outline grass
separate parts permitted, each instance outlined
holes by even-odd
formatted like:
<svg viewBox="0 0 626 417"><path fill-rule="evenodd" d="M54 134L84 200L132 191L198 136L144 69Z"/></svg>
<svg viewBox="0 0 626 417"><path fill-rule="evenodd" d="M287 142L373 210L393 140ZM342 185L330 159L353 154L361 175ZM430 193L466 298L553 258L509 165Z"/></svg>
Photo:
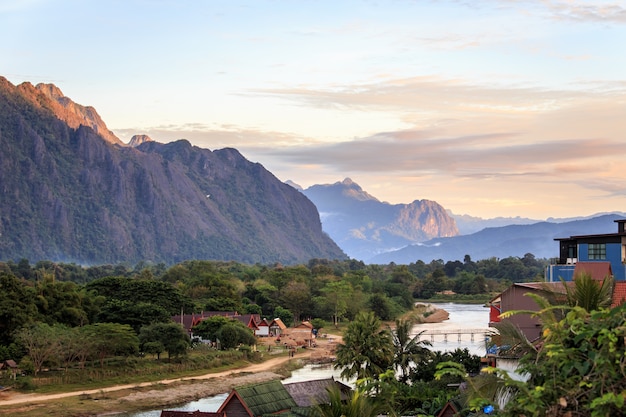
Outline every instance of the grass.
<svg viewBox="0 0 626 417"><path fill-rule="evenodd" d="M0 416L8 416L21 415L32 417L80 417L91 416L115 412L128 413L163 408L163 399L153 395L138 400L128 401L123 398L133 393L167 389L178 386L197 383L193 377L232 369L236 374L236 369L252 362L242 357L215 367L198 368L191 370L166 373L159 369L159 363L152 359L144 358L139 362L145 362L147 371L142 375L114 377L91 381L84 384L44 385L37 388L36 394L52 394L66 392L103 389L98 393L85 394L47 401L3 406L0 400ZM289 361L289 363L271 371L284 376L289 376L291 371L301 366L301 361ZM131 385L136 383L137 385L127 389L105 392L104 388L116 385ZM281 356L287 356L285 353L277 355L266 355L261 358L256 358L255 363ZM189 378L166 385L158 383L159 380ZM147 382L154 383L139 388L138 384ZM180 398L181 402L190 401L196 398ZM239 375L245 375L244 371Z"/></svg>

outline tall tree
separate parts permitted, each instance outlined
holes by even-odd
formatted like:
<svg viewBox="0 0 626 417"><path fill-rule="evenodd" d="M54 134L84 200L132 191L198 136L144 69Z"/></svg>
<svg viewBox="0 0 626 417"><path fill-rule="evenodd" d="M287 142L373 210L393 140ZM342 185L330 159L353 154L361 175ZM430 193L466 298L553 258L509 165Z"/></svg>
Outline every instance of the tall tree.
<svg viewBox="0 0 626 417"><path fill-rule="evenodd" d="M140 347L145 351L147 346L149 353L157 353L157 359L161 351L167 351L169 360L172 356L177 356L185 353L189 343L189 338L182 326L176 323L171 322L169 323L157 323L147 326L141 328L139 336ZM162 345L162 350L156 348Z"/></svg>
<svg viewBox="0 0 626 417"><path fill-rule="evenodd" d="M110 356L117 355L129 356L138 352L139 346L139 341L137 335L129 325L114 323L97 323L85 327L85 335L91 340L94 356L99 358L101 366L104 367L104 359Z"/></svg>
<svg viewBox="0 0 626 417"><path fill-rule="evenodd" d="M24 328L18 332L17 339L26 349L30 358L33 362L35 375L37 375L46 361L56 358L59 353L60 347L58 332L47 324L41 322L34 325Z"/></svg>
<svg viewBox="0 0 626 417"><path fill-rule="evenodd" d="M336 353L336 361L334 367L342 370L340 375L344 378L350 378L355 376L360 379L366 377L377 378L379 374L390 368L393 363L393 351L391 338L388 329L381 329L381 323L372 312L361 312L348 326L343 337L343 343L338 345Z"/></svg>
<svg viewBox="0 0 626 417"><path fill-rule="evenodd" d="M408 380L410 367L412 363L418 363L423 357L428 355L430 352L426 346L431 346L430 342L426 340L420 340L423 330L411 338L411 331L414 325L413 321L398 319L395 322L395 328L390 330L393 342L394 354L393 362L395 367L400 370L399 380L405 382Z"/></svg>

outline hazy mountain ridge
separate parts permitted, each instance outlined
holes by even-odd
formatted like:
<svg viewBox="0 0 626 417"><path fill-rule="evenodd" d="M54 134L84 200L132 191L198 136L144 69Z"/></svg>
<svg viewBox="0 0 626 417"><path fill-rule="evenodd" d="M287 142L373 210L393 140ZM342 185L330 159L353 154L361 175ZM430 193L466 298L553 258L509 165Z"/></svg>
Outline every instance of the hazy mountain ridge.
<svg viewBox="0 0 626 417"><path fill-rule="evenodd" d="M439 259L446 261L463 260L466 254L475 260L493 258L504 258L512 256L522 257L527 253L531 253L538 258L554 258L559 256L559 248L555 238L564 238L577 235L615 233L617 229L614 220L626 218L623 213L614 213L578 220L559 222L539 222L528 225L512 225L487 228L472 234L446 238L433 239L418 245L411 245L396 251L381 254L370 259L369 262L384 264L395 262L399 264L406 264L421 260L427 263Z"/></svg>
<svg viewBox="0 0 626 417"><path fill-rule="evenodd" d="M165 144L143 140L135 147L121 146L119 141L103 139L90 125L94 120L83 120L71 109L90 109L76 104L60 105L56 99L64 97L56 87L34 88L28 82L16 87L0 76L0 178L2 197L0 201L0 259L58 260L85 263L107 263L148 261L173 263L188 259L218 259L254 263L299 263L316 257L334 259L347 257L323 231L315 206L299 192L281 182L259 164L251 163L234 149L208 150L194 147L186 140ZM103 121L98 131L108 130ZM68 119L79 125L75 128L68 124ZM85 113L91 117L98 114L94 111Z"/></svg>
<svg viewBox="0 0 626 417"><path fill-rule="evenodd" d="M544 220L527 218L518 216L514 217L499 217L486 219L465 214L461 215L455 214L448 210L446 211L455 219L461 235L473 234L487 228L502 227L512 225L529 225L542 222L561 223L570 222L580 220L587 220L604 215L613 214L626 218L626 213L617 211L597 213L587 216L565 217L550 217Z"/></svg>
<svg viewBox="0 0 626 417"><path fill-rule="evenodd" d="M459 234L455 222L438 203L428 200L416 200L408 204L390 204L379 200L365 191L348 177L341 182L322 185L314 185L302 191L318 208L324 229L351 258L366 260L379 253L400 248L413 243L429 240L434 237L453 236Z"/></svg>

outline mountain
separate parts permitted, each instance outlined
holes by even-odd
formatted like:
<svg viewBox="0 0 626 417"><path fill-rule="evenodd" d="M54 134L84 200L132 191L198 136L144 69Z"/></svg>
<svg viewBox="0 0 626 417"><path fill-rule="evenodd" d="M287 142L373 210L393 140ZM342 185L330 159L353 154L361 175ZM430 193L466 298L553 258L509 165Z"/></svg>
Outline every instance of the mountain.
<svg viewBox="0 0 626 417"><path fill-rule="evenodd" d="M454 219L437 202L426 200L416 200L409 204L391 204L380 201L365 191L357 184L347 177L344 181L332 184L314 185L302 191L317 207L322 221L324 231L352 258L366 261L379 253L403 247L408 245L438 237L459 235Z"/></svg>
<svg viewBox="0 0 626 417"><path fill-rule="evenodd" d="M152 142L153 140L147 135L133 135L131 139L128 144L128 146L135 147L147 142Z"/></svg>
<svg viewBox="0 0 626 417"><path fill-rule="evenodd" d="M185 140L164 144L139 138L135 147L125 145L108 130L94 109L75 104L52 85L23 83L16 87L0 76L0 259L50 260L91 264L148 261L170 264L189 259L233 260L246 263L301 263L314 258L345 259L347 255L323 232L317 208L302 194L279 180L259 164L248 161L235 149L208 150L195 147Z"/></svg>
<svg viewBox="0 0 626 417"><path fill-rule="evenodd" d="M512 256L522 257L527 253L532 253L535 257L548 259L559 256L559 248L555 238L565 238L577 235L615 233L615 225L614 220L625 218L619 214L607 214L582 220L567 221L559 223L551 222L539 222L528 225L511 225L499 227L488 228L472 234L446 238L437 238L422 243L409 246L399 250L382 254L370 259L370 263L381 264L387 264L393 262L400 264L406 264L421 260L427 263L439 259L445 262L458 260L462 262L466 254L475 260L493 258L504 258Z"/></svg>
<svg viewBox="0 0 626 417"><path fill-rule="evenodd" d="M466 214L462 215L455 214L448 210L448 213L454 218L459 229L459 235L465 235L475 233L486 228L495 227L501 227L511 225L528 225L541 222L542 220L526 218L518 216L516 217L499 217L487 219L471 216ZM546 222L559 223L569 222L577 220L588 220L606 214L615 214L621 217L626 217L626 213L617 211L611 212L597 213L590 216L583 216L564 218L556 218L552 217L545 219Z"/></svg>
<svg viewBox="0 0 626 417"><path fill-rule="evenodd" d="M515 217L499 217L486 219L465 214L461 215L455 214L448 210L448 214L455 219L460 235L468 235L490 227L501 227L511 225L526 225L540 222L542 220L525 218L519 216Z"/></svg>

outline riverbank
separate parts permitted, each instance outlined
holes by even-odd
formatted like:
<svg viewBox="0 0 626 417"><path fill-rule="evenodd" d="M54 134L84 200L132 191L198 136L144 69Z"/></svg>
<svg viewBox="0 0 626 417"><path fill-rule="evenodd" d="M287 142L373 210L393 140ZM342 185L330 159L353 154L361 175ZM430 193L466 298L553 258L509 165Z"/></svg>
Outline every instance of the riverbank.
<svg viewBox="0 0 626 417"><path fill-rule="evenodd" d="M291 371L308 363L331 359L336 345L343 340L338 334L317 338L315 348L299 349L294 356L286 355L275 357L258 364L253 364L223 372L151 382L111 386L98 389L44 395L32 393L25 394L12 391L0 393L0 416L10 416L17 415L35 417L83 417L121 415L134 412L164 408L174 408L178 405L203 398L225 393L238 386L285 378ZM447 311L428 305L419 305L412 313L417 321L423 323L434 323L446 320L448 315ZM273 340L268 339L267 343L273 344ZM261 344L260 349L266 350Z"/></svg>

